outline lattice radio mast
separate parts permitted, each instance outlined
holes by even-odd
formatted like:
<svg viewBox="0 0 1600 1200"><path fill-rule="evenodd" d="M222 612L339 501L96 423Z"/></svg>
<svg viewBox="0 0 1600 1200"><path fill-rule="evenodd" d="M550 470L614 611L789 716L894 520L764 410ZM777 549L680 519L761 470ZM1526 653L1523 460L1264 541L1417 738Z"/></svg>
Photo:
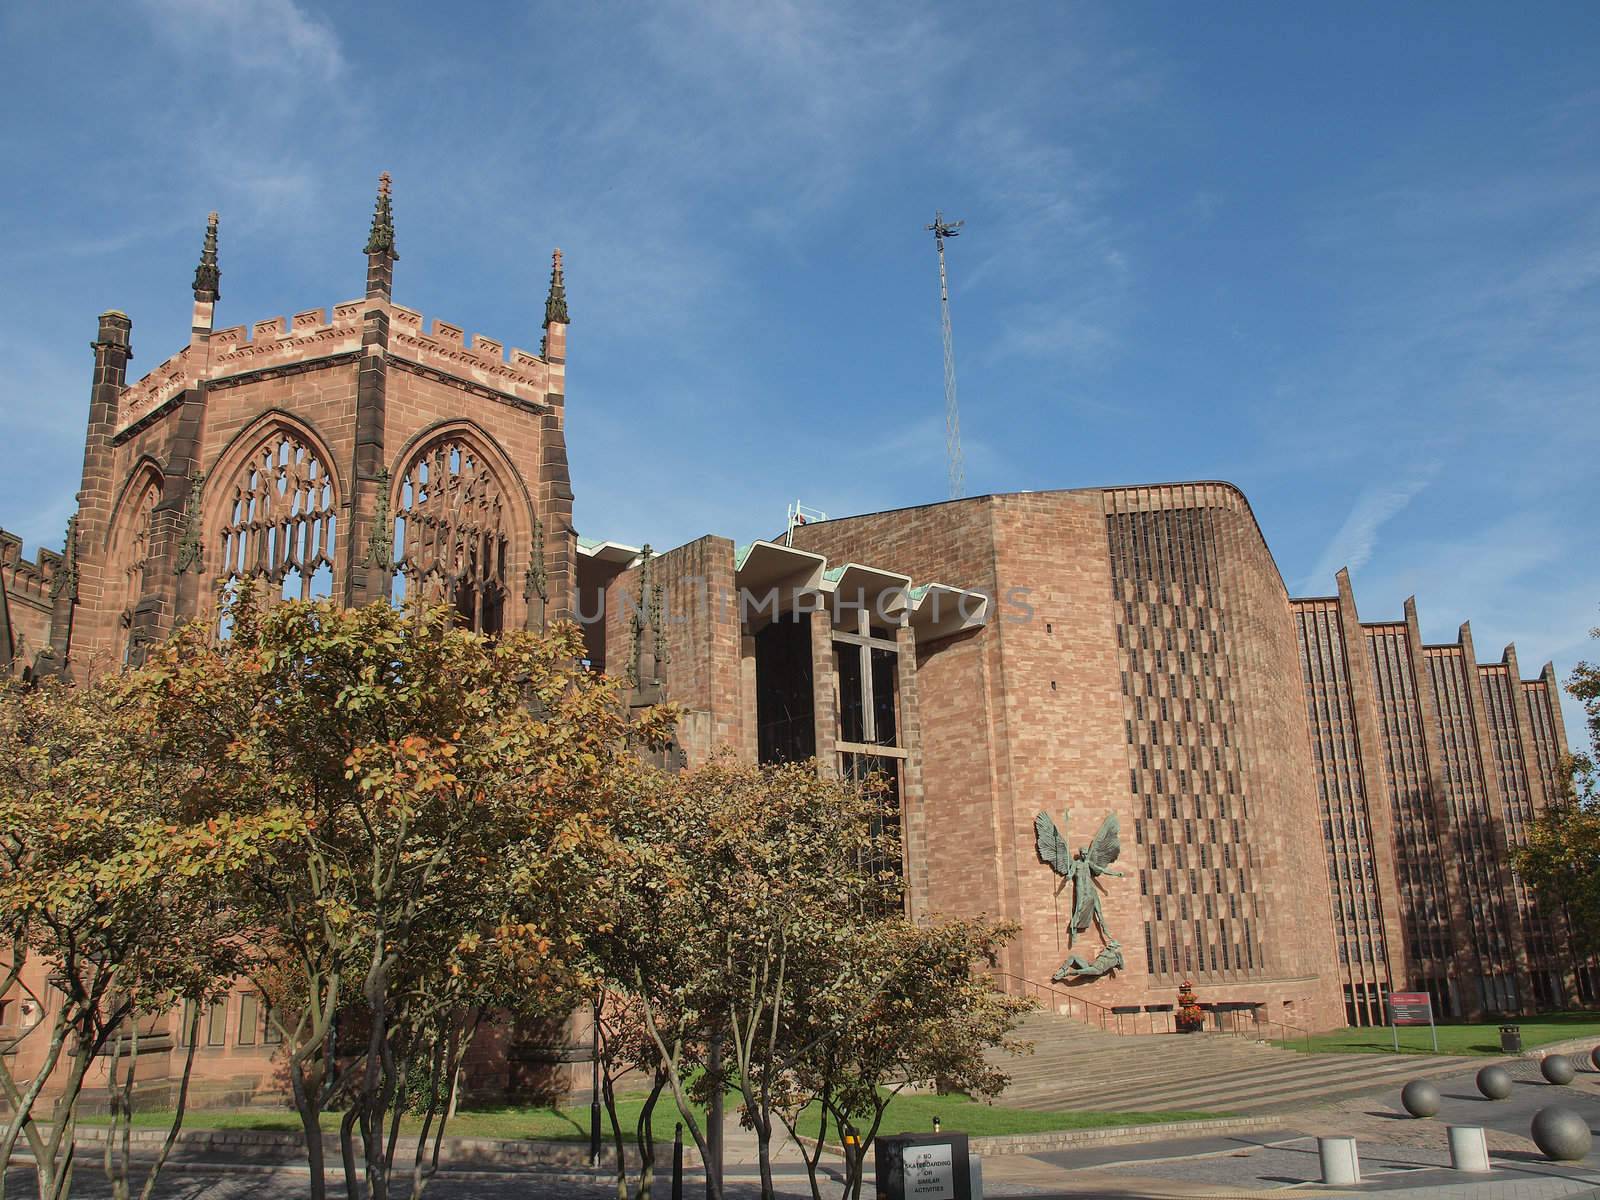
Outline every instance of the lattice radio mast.
<svg viewBox="0 0 1600 1200"><path fill-rule="evenodd" d="M957 236L965 221L945 222L941 211L936 211L935 221L924 228L934 234L939 263L942 336L943 342L947 452L950 499L960 498L964 492L964 465L961 445L952 331L944 247L945 239Z"/></svg>

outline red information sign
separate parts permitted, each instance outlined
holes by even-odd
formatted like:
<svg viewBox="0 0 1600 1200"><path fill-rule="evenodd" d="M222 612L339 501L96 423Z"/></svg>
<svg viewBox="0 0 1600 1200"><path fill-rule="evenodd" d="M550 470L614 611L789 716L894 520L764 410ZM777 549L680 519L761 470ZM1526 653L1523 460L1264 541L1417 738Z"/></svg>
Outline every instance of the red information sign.
<svg viewBox="0 0 1600 1200"><path fill-rule="evenodd" d="M1433 1021L1430 996L1425 992L1391 992L1388 998L1392 1025L1431 1025Z"/></svg>

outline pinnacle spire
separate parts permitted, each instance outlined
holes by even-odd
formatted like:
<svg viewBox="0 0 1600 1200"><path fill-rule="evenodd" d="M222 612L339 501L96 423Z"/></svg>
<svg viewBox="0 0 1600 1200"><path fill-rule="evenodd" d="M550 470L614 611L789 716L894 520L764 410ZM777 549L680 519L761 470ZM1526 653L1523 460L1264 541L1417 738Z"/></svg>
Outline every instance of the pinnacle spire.
<svg viewBox="0 0 1600 1200"><path fill-rule="evenodd" d="M201 257L195 273L193 284L194 297L197 301L212 302L220 300L220 269L218 263L218 212L212 211L208 216L207 227Z"/></svg>
<svg viewBox="0 0 1600 1200"><path fill-rule="evenodd" d="M552 269L550 287L546 305L545 320L546 327L553 323L570 324L563 274L562 252L558 247L552 255Z"/></svg>
<svg viewBox="0 0 1600 1200"><path fill-rule="evenodd" d="M391 202L391 180L388 171L383 171L379 177L379 186L370 233L364 252L370 255L383 253L395 261L399 257L395 247L395 235Z"/></svg>

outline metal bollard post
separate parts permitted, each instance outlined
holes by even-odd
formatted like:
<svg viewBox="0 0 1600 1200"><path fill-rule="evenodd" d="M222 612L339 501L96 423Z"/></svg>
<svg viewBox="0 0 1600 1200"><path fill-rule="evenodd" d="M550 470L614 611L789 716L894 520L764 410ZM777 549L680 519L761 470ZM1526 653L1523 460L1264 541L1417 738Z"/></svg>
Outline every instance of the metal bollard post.
<svg viewBox="0 0 1600 1200"><path fill-rule="evenodd" d="M1448 1136L1452 1169L1465 1172L1484 1173L1491 1170L1483 1127L1465 1126L1448 1126Z"/></svg>
<svg viewBox="0 0 1600 1200"><path fill-rule="evenodd" d="M973 1152L969 1157L969 1188L970 1200L984 1200L983 1173L981 1156Z"/></svg>
<svg viewBox="0 0 1600 1200"><path fill-rule="evenodd" d="M676 1124L673 1154L671 1200L683 1200L683 1125L681 1121Z"/></svg>
<svg viewBox="0 0 1600 1200"><path fill-rule="evenodd" d="M1361 1182L1356 1140L1350 1137L1318 1137L1318 1148L1323 1184L1347 1186Z"/></svg>

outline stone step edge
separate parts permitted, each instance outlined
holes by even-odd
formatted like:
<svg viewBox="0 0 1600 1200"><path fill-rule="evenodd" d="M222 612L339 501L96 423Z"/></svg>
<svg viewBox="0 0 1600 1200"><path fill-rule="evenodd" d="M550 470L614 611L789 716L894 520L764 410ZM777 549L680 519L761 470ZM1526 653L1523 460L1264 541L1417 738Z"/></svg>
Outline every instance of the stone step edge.
<svg viewBox="0 0 1600 1200"><path fill-rule="evenodd" d="M1212 1077L1271 1072L1287 1075L1334 1073L1345 1064L1317 1060L1295 1062L1278 1060L1224 1063L1156 1063L1142 1062L1134 1065L1136 1069L1117 1076L1121 1082L1149 1079L1194 1078L1203 1075ZM1061 1074L1056 1064L1034 1063L1023 1061L1010 1064L992 1064L1003 1070L1009 1065L1012 1069L1006 1073L1014 1080L1048 1078ZM1061 1067L1072 1065L1064 1062Z"/></svg>
<svg viewBox="0 0 1600 1200"><path fill-rule="evenodd" d="M1438 1063L1431 1070L1414 1068L1386 1073L1364 1073L1360 1075L1276 1076L1208 1081L1176 1081L1165 1087L1129 1088L1122 1092L1102 1091L1087 1095L1077 1092L1070 1093L1081 1107L1115 1111L1127 1109L1148 1111L1193 1108L1198 1106L1184 1103L1188 1099L1205 1099L1205 1108L1221 1106L1218 1097L1234 1098L1304 1093L1314 1095L1331 1089L1377 1091L1406 1078L1439 1078L1458 1073L1460 1068ZM1006 1097L1010 1101L1042 1105L1050 1095L1040 1090Z"/></svg>
<svg viewBox="0 0 1600 1200"><path fill-rule="evenodd" d="M1219 1094L1213 1099L1202 1104L1192 1100L1138 1099L1137 1107L1130 1107L1126 1111L1213 1111L1248 1116L1264 1112L1297 1111L1320 1107L1336 1101L1370 1095L1379 1095L1392 1089L1397 1095L1399 1088L1395 1083L1371 1085L1359 1083L1335 1084L1317 1088L1295 1089L1254 1090ZM1115 1112L1122 1110L1122 1105L1102 1106L1101 1111Z"/></svg>
<svg viewBox="0 0 1600 1200"><path fill-rule="evenodd" d="M1308 1087L1338 1081L1346 1077L1345 1064L1318 1064L1314 1069L1308 1064L1305 1069L1285 1070L1271 1066L1218 1074L1203 1079L1192 1076L1162 1080L1160 1076L1143 1075L1126 1079L1121 1087L1110 1084L1089 1089L1075 1088L1072 1093L1085 1104L1127 1093L1154 1096L1202 1094L1213 1091L1226 1091L1259 1082ZM1423 1062L1381 1064L1374 1069L1348 1073L1379 1081L1410 1074L1429 1077L1465 1070L1465 1064L1441 1059ZM1004 1095L1037 1094L1047 1090L1041 1082L1023 1081L1020 1088L1015 1079Z"/></svg>
<svg viewBox="0 0 1600 1200"><path fill-rule="evenodd" d="M1336 1070L1299 1071L1292 1072L1270 1069L1220 1073L1205 1078L1160 1076L1133 1078L1089 1089L1074 1088L1069 1092L1077 1101L1077 1107L1095 1107L1099 1102L1128 1096L1156 1096L1207 1095L1262 1086L1295 1086L1310 1089L1327 1084L1340 1084L1344 1079L1358 1076L1379 1081L1410 1075L1431 1077L1461 1071L1461 1066L1437 1063L1430 1066L1409 1065L1405 1067L1355 1073ZM1060 1080L1014 1078L1002 1096L1001 1101L1065 1093Z"/></svg>
<svg viewBox="0 0 1600 1200"><path fill-rule="evenodd" d="M1083 1103L1111 1111L1140 1111L1230 1109L1270 1102L1277 1104L1292 1103L1303 1097L1358 1095L1386 1090L1406 1078L1436 1078L1455 1074L1460 1069L1440 1064L1431 1070L1398 1071L1385 1075L1368 1074L1345 1081L1342 1076L1305 1078L1284 1077L1281 1083L1263 1085L1265 1080L1239 1081L1231 1085L1222 1080L1216 1085L1187 1083L1182 1086L1160 1089L1134 1090L1127 1098L1101 1094L1082 1098ZM1028 1096L1029 1103L1045 1100L1043 1096Z"/></svg>

